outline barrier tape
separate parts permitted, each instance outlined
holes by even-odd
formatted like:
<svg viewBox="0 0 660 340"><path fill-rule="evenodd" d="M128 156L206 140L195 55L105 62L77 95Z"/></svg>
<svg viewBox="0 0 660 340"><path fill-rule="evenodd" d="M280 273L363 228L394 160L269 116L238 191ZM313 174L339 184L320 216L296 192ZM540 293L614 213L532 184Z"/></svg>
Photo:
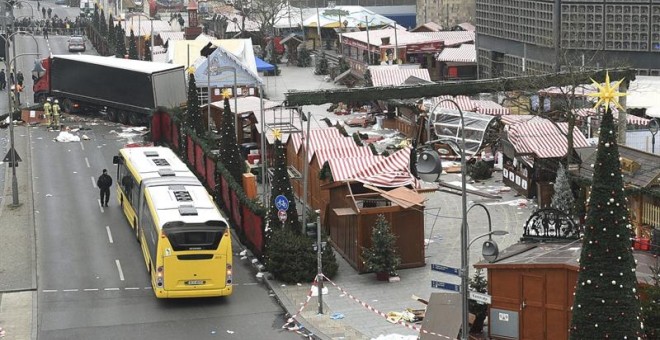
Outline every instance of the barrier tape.
<svg viewBox="0 0 660 340"><path fill-rule="evenodd" d="M426 334L437 336L441 338L452 340L455 338L437 333L424 330L417 326L409 323L402 320L394 321L393 322L388 319L388 315L371 306L357 298L336 284L324 275L323 274L324 279L330 283L341 292L347 296L352 300L358 303L362 306L371 311L385 318L390 322L401 325L407 328Z"/></svg>
<svg viewBox="0 0 660 340"><path fill-rule="evenodd" d="M282 328L296 333L307 338L312 339L312 334L305 333L301 331L303 328L300 322L295 319L302 313L302 312L309 302L312 296L314 288L317 282L317 278L315 277L314 281L313 281L305 301L294 315L292 315L282 327Z"/></svg>

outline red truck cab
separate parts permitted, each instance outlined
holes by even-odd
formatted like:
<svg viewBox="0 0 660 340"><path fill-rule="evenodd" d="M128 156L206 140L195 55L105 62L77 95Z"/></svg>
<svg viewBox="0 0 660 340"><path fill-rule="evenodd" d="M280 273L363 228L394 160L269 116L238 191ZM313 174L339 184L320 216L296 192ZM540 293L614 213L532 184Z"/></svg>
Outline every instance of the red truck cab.
<svg viewBox="0 0 660 340"><path fill-rule="evenodd" d="M33 82L34 103L40 103L44 102L50 93L50 58L45 58L40 61L41 65L45 71L39 72L33 75L37 78Z"/></svg>

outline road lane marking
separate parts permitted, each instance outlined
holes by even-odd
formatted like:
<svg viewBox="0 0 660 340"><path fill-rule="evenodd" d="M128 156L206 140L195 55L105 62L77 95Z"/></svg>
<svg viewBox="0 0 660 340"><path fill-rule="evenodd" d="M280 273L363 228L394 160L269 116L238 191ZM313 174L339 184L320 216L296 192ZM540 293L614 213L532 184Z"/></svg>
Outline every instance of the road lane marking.
<svg viewBox="0 0 660 340"><path fill-rule="evenodd" d="M97 199L97 201L99 205L100 209L102 213L104 212L103 205L101 203L100 199Z"/></svg>
<svg viewBox="0 0 660 340"><path fill-rule="evenodd" d="M93 288L89 289L84 289L83 291L87 292L90 291L97 291L100 289L96 288Z"/></svg>
<svg viewBox="0 0 660 340"><path fill-rule="evenodd" d="M87 157L85 157L85 161L88 168L90 168L91 167L89 161Z"/></svg>
<svg viewBox="0 0 660 340"><path fill-rule="evenodd" d="M108 235L109 241L112 245L113 241L113 240L110 228L108 227L110 226L106 226L107 233Z"/></svg>
<svg viewBox="0 0 660 340"><path fill-rule="evenodd" d="M95 179L92 175L91 180L92 184L94 188L97 188Z"/></svg>
<svg viewBox="0 0 660 340"><path fill-rule="evenodd" d="M106 288L103 290L108 291L119 291L119 288Z"/></svg>
<svg viewBox="0 0 660 340"><path fill-rule="evenodd" d="M42 292L47 293L59 292L57 291L59 290L42 290Z"/></svg>
<svg viewBox="0 0 660 340"><path fill-rule="evenodd" d="M82 142L82 141L79 143L83 151L85 150L84 145Z"/></svg>
<svg viewBox="0 0 660 340"><path fill-rule="evenodd" d="M127 287L123 289L127 290L138 290L141 288L137 287Z"/></svg>
<svg viewBox="0 0 660 340"><path fill-rule="evenodd" d="M77 289L65 289L61 291L65 292L76 292L80 290Z"/></svg>
<svg viewBox="0 0 660 340"><path fill-rule="evenodd" d="M124 281L124 275L122 271L120 262L117 258L115 261L119 274L120 280L123 281Z"/></svg>

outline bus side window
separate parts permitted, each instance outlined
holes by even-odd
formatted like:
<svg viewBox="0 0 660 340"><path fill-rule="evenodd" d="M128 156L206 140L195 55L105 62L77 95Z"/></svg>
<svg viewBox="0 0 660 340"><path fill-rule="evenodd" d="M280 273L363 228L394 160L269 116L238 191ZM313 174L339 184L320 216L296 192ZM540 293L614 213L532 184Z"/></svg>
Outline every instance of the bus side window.
<svg viewBox="0 0 660 340"><path fill-rule="evenodd" d="M133 202L133 196L132 191L133 187L134 187L132 178L131 178L130 174L126 173L127 174L124 174L121 180L121 184L127 197L129 201Z"/></svg>

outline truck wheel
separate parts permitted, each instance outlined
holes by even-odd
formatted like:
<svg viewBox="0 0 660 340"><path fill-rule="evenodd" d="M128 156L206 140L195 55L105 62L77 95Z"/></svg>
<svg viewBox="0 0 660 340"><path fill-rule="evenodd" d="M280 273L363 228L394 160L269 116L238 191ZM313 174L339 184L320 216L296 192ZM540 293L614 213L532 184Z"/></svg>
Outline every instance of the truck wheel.
<svg viewBox="0 0 660 340"><path fill-rule="evenodd" d="M108 111L107 109L107 117L109 121L113 122L117 122L118 120L118 116L116 111L114 110L109 109Z"/></svg>
<svg viewBox="0 0 660 340"><path fill-rule="evenodd" d="M140 115L137 113L132 112L130 113L128 118L130 125L135 126L139 126L141 123Z"/></svg>
<svg viewBox="0 0 660 340"><path fill-rule="evenodd" d="M74 109L73 103L69 98L63 100L64 111L68 113L73 113Z"/></svg>
<svg viewBox="0 0 660 340"><path fill-rule="evenodd" d="M125 125L128 125L129 123L129 113L124 111L120 111L119 114L119 122Z"/></svg>

